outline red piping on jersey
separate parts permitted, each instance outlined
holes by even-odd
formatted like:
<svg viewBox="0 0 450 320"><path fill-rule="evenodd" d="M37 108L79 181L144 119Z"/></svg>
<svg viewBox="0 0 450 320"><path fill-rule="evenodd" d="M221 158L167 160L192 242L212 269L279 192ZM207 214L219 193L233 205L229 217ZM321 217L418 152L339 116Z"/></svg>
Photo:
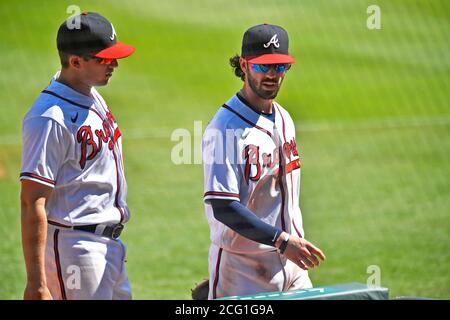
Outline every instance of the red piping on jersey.
<svg viewBox="0 0 450 320"><path fill-rule="evenodd" d="M97 100L100 104L106 114L110 114L111 115L113 119L110 121L115 121L114 117L112 114L111 110L108 109L108 108L102 101L96 93ZM121 137L121 133L118 126L114 131L114 128L111 126L110 130L114 132L114 136L113 134L114 139L114 143ZM122 156L120 153L120 149L119 151L119 155L122 160ZM108 121L106 122L110 124L110 122ZM109 117L108 120L110 120Z"/></svg>
<svg viewBox="0 0 450 320"><path fill-rule="evenodd" d="M282 194L281 203L281 221L282 229L283 231L287 231L284 217L285 197L285 192L282 179L283 175L283 168L281 159L280 158L279 166L279 170L280 178L278 179L281 193ZM280 146L279 149L280 155L284 157L283 154L282 146Z"/></svg>
<svg viewBox="0 0 450 320"><path fill-rule="evenodd" d="M294 204L294 196L293 181L293 176L291 173L290 177L291 183L291 192L292 208Z"/></svg>
<svg viewBox="0 0 450 320"><path fill-rule="evenodd" d="M294 220L292 220L293 225L295 230L296 230L297 233L300 238L303 238L302 234L300 232L296 226Z"/></svg>
<svg viewBox="0 0 450 320"><path fill-rule="evenodd" d="M114 157L116 168L116 177L117 189L115 197L115 205L119 212L121 217L119 222L123 222L124 218L124 214L123 210L120 206L119 202L120 184L120 178L118 161L117 156L115 152L115 148L113 148L112 151ZM111 128L110 127L111 132L114 132L114 145L116 145L117 138L118 139L121 135L120 130L114 130L114 128L109 121L109 119L108 118L105 122L109 124ZM96 99L104 110L107 113L107 109L103 104L100 98L95 94ZM92 110L99 116L102 121L105 121L101 116L95 109L90 109ZM119 149L119 154L121 158L120 151ZM116 134L118 135L116 140Z"/></svg>
<svg viewBox="0 0 450 320"><path fill-rule="evenodd" d="M113 152L114 158L116 166L116 173L117 189L115 197L115 205L119 211L121 216L120 222L122 223L124 218L124 213L122 208L120 207L119 202L120 183L119 178L119 173L118 168L117 157L114 151Z"/></svg>
<svg viewBox="0 0 450 320"><path fill-rule="evenodd" d="M71 226L63 225L65 224L60 224L60 223L49 220L47 220L48 224L53 225L59 227L68 228L72 228Z"/></svg>
<svg viewBox="0 0 450 320"><path fill-rule="evenodd" d="M58 239L59 229L56 229L54 233L54 238L53 236L54 244L54 249L55 261L57 270L57 274L61 292L61 295L63 300L67 300L64 283L62 275L60 260L59 256L58 245Z"/></svg>
<svg viewBox="0 0 450 320"><path fill-rule="evenodd" d="M281 121L283 125L283 133L284 143L286 143L287 142L286 137L286 127L284 121L283 112L282 114L279 107L275 105L281 117ZM291 201L293 207L294 205L294 182L291 174ZM289 160L291 160L291 155L289 152ZM287 168L286 169L286 174L289 172ZM283 153L284 151L284 146L283 148Z"/></svg>
<svg viewBox="0 0 450 320"><path fill-rule="evenodd" d="M56 185L56 182L54 180L48 179L33 173L29 172L24 172L20 174L20 177L29 177L40 180L44 182L52 184L52 185Z"/></svg>
<svg viewBox="0 0 450 320"><path fill-rule="evenodd" d="M275 105L277 109L279 114L280 114L282 121L283 137L285 142L286 142L285 127L284 117L283 116L278 107L278 106Z"/></svg>
<svg viewBox="0 0 450 320"><path fill-rule="evenodd" d="M233 197L238 197L239 199L239 194L233 193L223 192L209 191L204 194L204 197L212 195L222 196Z"/></svg>
<svg viewBox="0 0 450 320"><path fill-rule="evenodd" d="M286 141L286 137L284 125L284 119L282 113L281 113L279 108L275 105L277 109L279 114L280 114L283 126L283 133L284 143L282 140L280 145L279 154L280 160L279 164L280 178L278 181L280 182L281 200L281 227L283 231L287 231L286 228L286 223L284 220L284 204L285 200L284 199L286 195L283 184L283 160L281 159L285 159L284 154L284 150L283 146ZM284 175L286 177L288 169L286 167L286 171ZM292 174L291 176L291 184L292 182Z"/></svg>
<svg viewBox="0 0 450 320"><path fill-rule="evenodd" d="M231 112L235 114L241 119L252 126L260 130L268 135L272 138L272 133L267 130L257 125L244 117L236 111L232 109L232 108L225 104L224 103L223 107Z"/></svg>
<svg viewBox="0 0 450 320"><path fill-rule="evenodd" d="M221 248L220 247L218 254L218 256L216 264L216 272L213 287L213 299L216 299L217 297L217 293L216 293L219 277L219 266L220 268L221 257L223 249Z"/></svg>

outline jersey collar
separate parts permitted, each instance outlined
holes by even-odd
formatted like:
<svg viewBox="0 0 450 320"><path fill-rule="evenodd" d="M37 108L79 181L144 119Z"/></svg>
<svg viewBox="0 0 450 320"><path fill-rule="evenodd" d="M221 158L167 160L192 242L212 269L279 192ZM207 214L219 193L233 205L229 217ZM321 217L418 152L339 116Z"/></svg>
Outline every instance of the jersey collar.
<svg viewBox="0 0 450 320"><path fill-rule="evenodd" d="M62 83L57 81L57 79L59 76L59 71L52 79L49 85L45 90L50 91L59 95L67 99L84 106L89 107L94 103L94 99L91 97L82 94L76 91L70 87Z"/></svg>
<svg viewBox="0 0 450 320"><path fill-rule="evenodd" d="M259 126L268 131L272 133L274 128L274 122L273 122L262 115L261 113L257 112L244 102L245 100L240 99L236 93L226 104L236 112L246 119L254 124Z"/></svg>

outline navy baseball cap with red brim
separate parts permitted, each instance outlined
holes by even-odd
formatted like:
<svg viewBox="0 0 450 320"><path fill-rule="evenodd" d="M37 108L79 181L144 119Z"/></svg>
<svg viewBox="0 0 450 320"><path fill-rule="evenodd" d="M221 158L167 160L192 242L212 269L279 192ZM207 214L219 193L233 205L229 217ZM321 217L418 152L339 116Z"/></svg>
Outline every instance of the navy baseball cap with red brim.
<svg viewBox="0 0 450 320"><path fill-rule="evenodd" d="M263 55L251 57L246 57L246 60L251 63L256 64L291 64L295 63L295 59L292 56L283 54L263 54Z"/></svg>
<svg viewBox="0 0 450 320"><path fill-rule="evenodd" d="M288 52L289 43L287 31L279 26L267 24L262 24L249 28L244 34L242 44L241 56L249 62L255 64L290 64L295 63L295 59Z"/></svg>
<svg viewBox="0 0 450 320"><path fill-rule="evenodd" d="M126 58L135 52L135 48L129 45L125 44L121 42L117 42L116 44L95 54L94 56L99 58L116 59Z"/></svg>
<svg viewBox="0 0 450 320"><path fill-rule="evenodd" d="M117 37L116 32L111 22L99 14L94 12L86 12L71 18L63 22L58 30L57 39L57 47L59 51L86 57L95 57L111 59L118 59L130 56L136 49L131 46L117 41Z"/></svg>

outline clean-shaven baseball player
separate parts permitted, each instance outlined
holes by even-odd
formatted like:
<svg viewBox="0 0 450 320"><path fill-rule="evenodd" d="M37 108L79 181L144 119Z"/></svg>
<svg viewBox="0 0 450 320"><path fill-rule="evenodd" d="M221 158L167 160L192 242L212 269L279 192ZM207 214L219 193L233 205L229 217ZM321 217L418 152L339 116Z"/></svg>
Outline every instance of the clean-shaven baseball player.
<svg viewBox="0 0 450 320"><path fill-rule="evenodd" d="M212 242L209 253L209 299L274 291L282 291L313 287L306 271L318 265L325 257L321 250L305 239L299 203L300 181L300 161L297 148L294 124L288 112L274 101L286 74L294 62L294 58L288 54L288 34L282 27L266 24L261 24L248 29L243 36L241 56L236 56L230 59L236 75L244 81L243 88L220 108L206 129L203 138L205 209L210 228Z"/></svg>
<svg viewBox="0 0 450 320"><path fill-rule="evenodd" d="M118 65L117 59L128 57L136 50L132 47L117 41L116 31L111 23L98 13L84 13L62 23L57 34L57 44L62 68L40 94L23 120L23 152L20 178L21 187L22 237L27 276L27 282L24 294L24 299L131 299L131 291L125 267L125 246L118 238L130 215L126 200L127 187L125 179L121 143L121 133L115 118L104 100L94 87L106 85Z"/></svg>

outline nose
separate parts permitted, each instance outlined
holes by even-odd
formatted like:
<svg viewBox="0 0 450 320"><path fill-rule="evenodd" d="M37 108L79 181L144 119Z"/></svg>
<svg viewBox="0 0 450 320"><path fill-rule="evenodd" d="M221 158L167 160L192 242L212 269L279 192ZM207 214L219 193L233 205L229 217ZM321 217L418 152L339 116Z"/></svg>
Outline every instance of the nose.
<svg viewBox="0 0 450 320"><path fill-rule="evenodd" d="M267 72L266 75L269 78L275 78L277 75L276 68L272 66L271 66Z"/></svg>
<svg viewBox="0 0 450 320"><path fill-rule="evenodd" d="M117 59L113 59L113 60L110 65L114 68L117 68L118 67L118 63Z"/></svg>

